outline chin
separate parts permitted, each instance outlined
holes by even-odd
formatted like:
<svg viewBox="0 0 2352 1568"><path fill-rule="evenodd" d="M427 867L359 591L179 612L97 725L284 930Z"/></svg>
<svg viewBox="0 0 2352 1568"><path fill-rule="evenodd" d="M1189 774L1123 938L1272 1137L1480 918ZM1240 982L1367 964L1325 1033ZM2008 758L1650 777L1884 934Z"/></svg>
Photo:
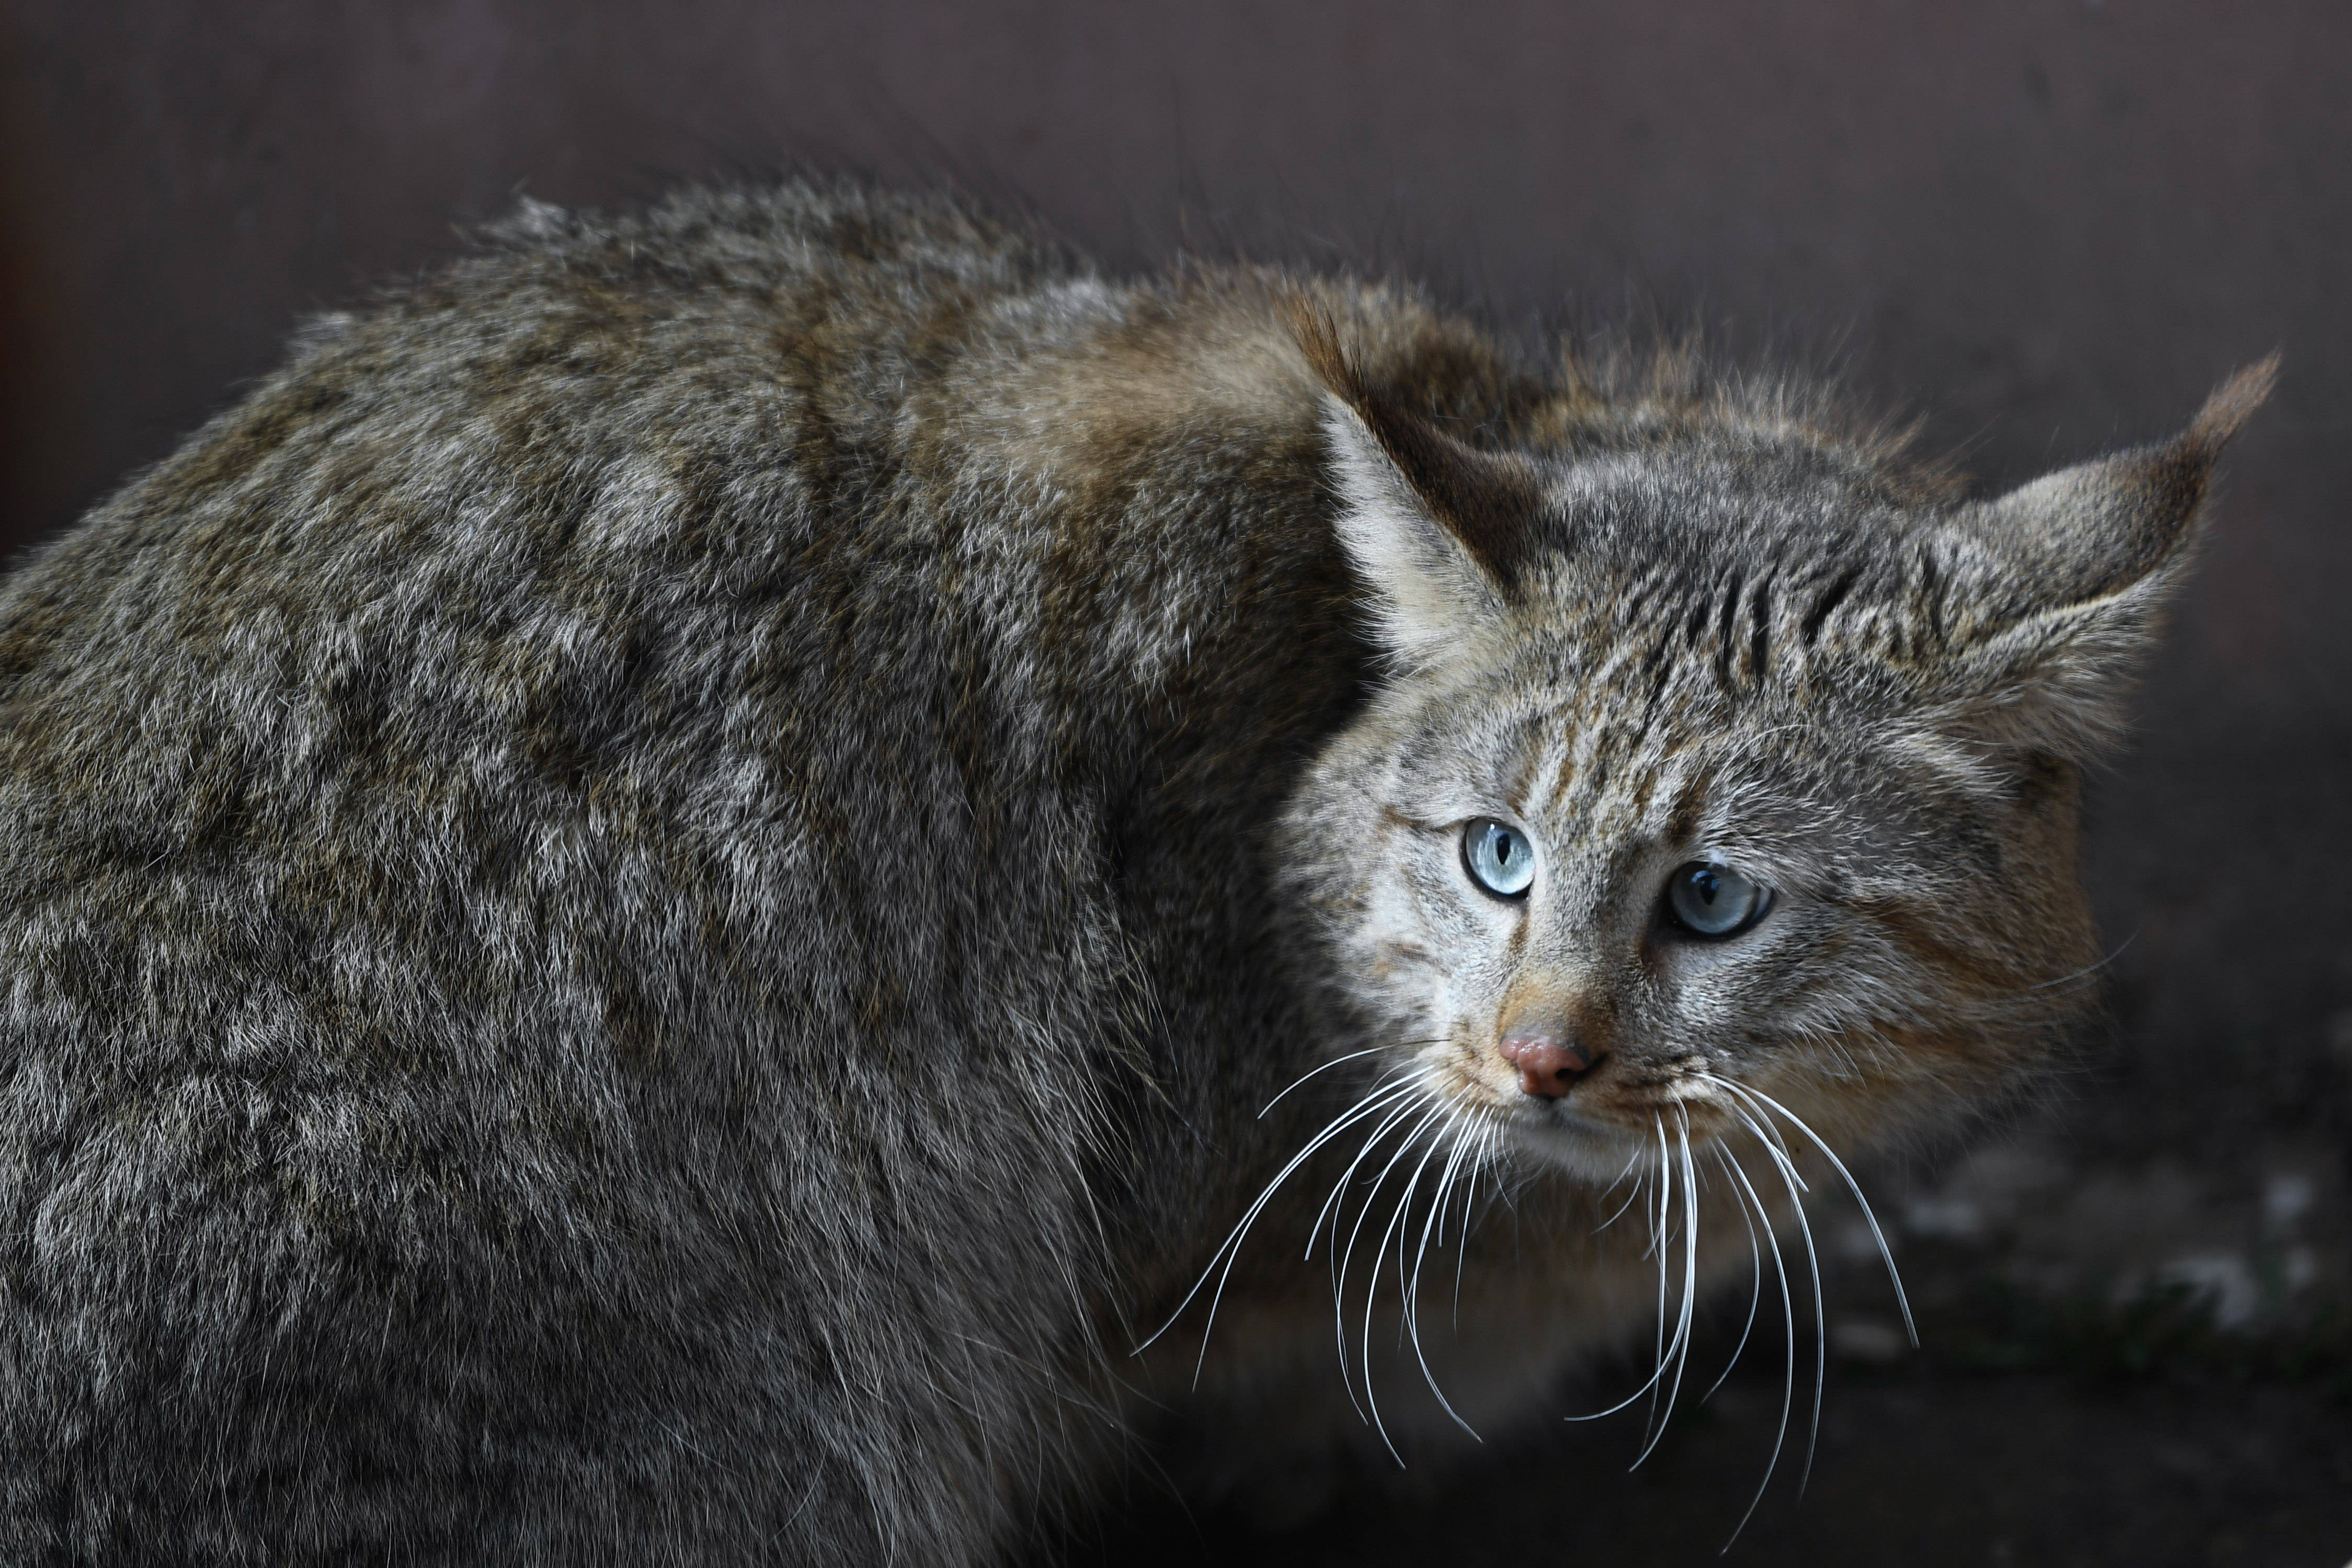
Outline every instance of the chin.
<svg viewBox="0 0 2352 1568"><path fill-rule="evenodd" d="M1589 1184L1605 1186L1622 1179L1641 1155L1653 1149L1651 1137L1582 1113L1567 1106L1545 1116L1519 1115L1510 1118L1507 1134L1509 1147L1535 1167L1554 1171Z"/></svg>

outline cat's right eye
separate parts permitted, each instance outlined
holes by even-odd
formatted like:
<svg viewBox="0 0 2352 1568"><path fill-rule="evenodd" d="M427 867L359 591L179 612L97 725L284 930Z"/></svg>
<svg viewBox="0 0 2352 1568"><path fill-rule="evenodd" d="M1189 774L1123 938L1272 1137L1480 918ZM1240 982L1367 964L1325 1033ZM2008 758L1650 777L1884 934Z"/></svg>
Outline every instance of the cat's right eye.
<svg viewBox="0 0 2352 1568"><path fill-rule="evenodd" d="M1491 819L1475 819L1465 825L1463 840L1463 860L1468 874L1481 888L1499 898L1515 899L1523 896L1534 879L1535 855L1531 841L1522 831Z"/></svg>
<svg viewBox="0 0 2352 1568"><path fill-rule="evenodd" d="M1696 861L1680 867L1668 881L1664 908L1674 925L1691 936L1711 940L1737 936L1757 924L1771 907L1771 893L1726 866Z"/></svg>

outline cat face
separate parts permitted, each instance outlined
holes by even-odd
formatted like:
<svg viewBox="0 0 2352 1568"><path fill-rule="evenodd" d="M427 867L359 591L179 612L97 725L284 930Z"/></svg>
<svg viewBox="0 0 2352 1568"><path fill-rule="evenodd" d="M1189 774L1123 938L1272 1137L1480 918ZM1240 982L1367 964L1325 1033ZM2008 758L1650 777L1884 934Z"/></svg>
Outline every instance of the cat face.
<svg viewBox="0 0 2352 1568"><path fill-rule="evenodd" d="M1293 804L1283 850L1318 930L1323 964L1390 1063L1488 1140L1605 1182L1675 1126L1696 1141L1727 1135L1768 1103L1849 1145L1996 1089L2035 1061L2085 1000L2096 951L2075 868L2077 764L2113 726L2116 701L2182 560L2212 456L2263 392L2263 370L2232 382L2179 441L2069 472L1990 504L1910 504L1870 465L1792 433L1734 433L1582 459L1475 452L1384 406L1332 359L1327 429L1345 540L1390 659L1389 676L1359 721L1323 756Z"/></svg>
<svg viewBox="0 0 2352 1568"><path fill-rule="evenodd" d="M1512 619L1494 654L1400 674L1346 746L1328 758L1293 821L1322 872L1313 893L1333 961L1376 1033L1524 1149L1607 1180L1674 1104L1705 1134L1728 1114L1711 1077L1754 1083L1822 1127L1877 1128L1924 1099L1988 1088L2034 1054L2082 994L2067 982L2095 957L2074 870L2074 771L2063 759L2028 753L2009 770L1950 765L1893 715L1832 684L1767 681L1718 691L1706 644L1672 647L1664 685L1652 664L1659 636L1681 643L1679 628L1622 624L1601 605L1539 601Z"/></svg>

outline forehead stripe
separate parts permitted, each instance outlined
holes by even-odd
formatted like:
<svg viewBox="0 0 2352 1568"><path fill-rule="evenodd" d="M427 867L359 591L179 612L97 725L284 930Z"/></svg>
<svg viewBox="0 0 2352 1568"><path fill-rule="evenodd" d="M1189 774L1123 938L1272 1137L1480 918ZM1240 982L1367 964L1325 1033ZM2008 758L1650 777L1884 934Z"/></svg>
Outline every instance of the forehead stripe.
<svg viewBox="0 0 2352 1568"><path fill-rule="evenodd" d="M1717 626L1714 666L1719 685L1728 687L1731 683L1731 665L1736 646L1735 628L1745 576L1740 569L1733 568L1722 600Z"/></svg>
<svg viewBox="0 0 2352 1568"><path fill-rule="evenodd" d="M1859 567L1850 567L1838 576L1807 612L1800 627L1800 640L1809 647L1814 644L1826 621L1856 587L1861 574Z"/></svg>

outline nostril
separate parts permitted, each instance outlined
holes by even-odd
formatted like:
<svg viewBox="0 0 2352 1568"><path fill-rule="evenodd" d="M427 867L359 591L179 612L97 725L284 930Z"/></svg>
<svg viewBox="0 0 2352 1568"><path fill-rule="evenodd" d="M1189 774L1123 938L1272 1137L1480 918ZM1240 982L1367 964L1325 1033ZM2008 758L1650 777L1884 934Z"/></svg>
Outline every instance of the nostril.
<svg viewBox="0 0 2352 1568"><path fill-rule="evenodd" d="M1507 1037L1500 1044L1499 1054L1519 1070L1522 1089L1528 1093L1549 1098L1561 1097L1597 1063L1597 1058L1577 1044L1547 1034Z"/></svg>

